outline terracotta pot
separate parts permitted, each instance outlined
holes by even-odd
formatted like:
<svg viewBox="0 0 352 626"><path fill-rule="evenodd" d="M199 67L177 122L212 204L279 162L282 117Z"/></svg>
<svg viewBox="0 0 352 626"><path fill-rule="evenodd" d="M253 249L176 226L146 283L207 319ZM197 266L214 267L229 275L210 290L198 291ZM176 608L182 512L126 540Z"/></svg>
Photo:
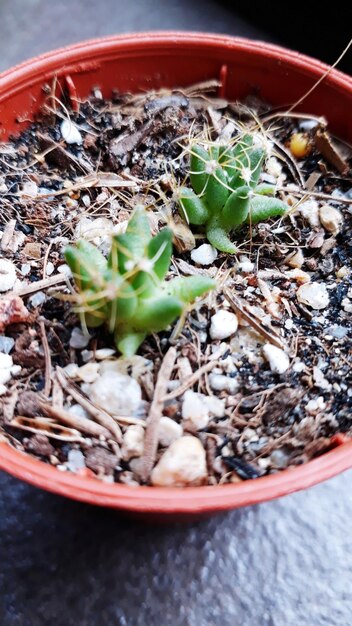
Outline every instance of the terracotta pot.
<svg viewBox="0 0 352 626"><path fill-rule="evenodd" d="M75 106L75 98L85 98L94 86L99 86L107 98L113 89L138 91L152 88L184 86L203 80L218 78L222 84L218 93L230 99L240 99L254 90L270 103L284 107L298 100L327 70L326 66L317 61L288 50L258 42L213 35L185 33L149 33L109 38L86 42L47 54L7 71L0 76L0 138L5 141L12 133L19 133L39 109L45 98L43 84L51 84L55 75ZM255 480L232 485L183 489L168 489L145 487L134 488L117 484L105 484L96 479L58 471L53 467L14 450L6 443L0 443L0 468L25 481L58 494L97 505L107 506L153 519L174 519L214 513L272 499L314 485L352 467L352 443L339 434L332 441L332 450L305 465ZM333 69L327 77L305 100L297 110L326 116L333 132L352 142L352 119L349 113L352 106L352 79Z"/></svg>

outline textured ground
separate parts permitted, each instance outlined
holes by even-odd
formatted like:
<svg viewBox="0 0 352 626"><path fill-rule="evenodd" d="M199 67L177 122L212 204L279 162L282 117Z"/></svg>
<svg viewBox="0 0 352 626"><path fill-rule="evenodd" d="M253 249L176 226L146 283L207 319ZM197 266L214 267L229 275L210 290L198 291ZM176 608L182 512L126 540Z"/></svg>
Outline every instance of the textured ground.
<svg viewBox="0 0 352 626"><path fill-rule="evenodd" d="M124 520L113 512L95 509L38 491L4 474L0 474L0 626L129 626L332 626L350 626L352 619L352 540L349 530L352 508L350 489L352 471L323 485L279 501L242 510L195 525L180 527L151 527ZM166 3L155 0L126 4L119 0L63 0L59 3L40 0L2 0L0 8L1 69L46 50L88 37L134 30L162 28L185 28L269 38L243 22L227 9L211 1L170 0Z"/></svg>

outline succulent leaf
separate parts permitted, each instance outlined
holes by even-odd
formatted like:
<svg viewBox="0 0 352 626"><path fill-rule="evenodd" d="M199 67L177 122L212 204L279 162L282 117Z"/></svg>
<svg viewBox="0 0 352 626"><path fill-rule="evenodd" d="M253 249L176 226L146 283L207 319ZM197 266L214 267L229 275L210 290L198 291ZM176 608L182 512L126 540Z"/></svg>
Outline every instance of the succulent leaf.
<svg viewBox="0 0 352 626"><path fill-rule="evenodd" d="M213 174L209 176L208 184L205 193L205 199L208 206L212 214L219 212L224 205L228 197L230 192L228 186L227 175L221 167L218 167Z"/></svg>
<svg viewBox="0 0 352 626"><path fill-rule="evenodd" d="M224 225L230 229L236 228L237 227L244 223L248 215L250 202L249 197L251 190L248 186L241 186L231 194L226 202L222 212L221 218Z"/></svg>
<svg viewBox="0 0 352 626"><path fill-rule="evenodd" d="M182 313L183 308L183 304L178 298L167 296L163 296L150 299L143 300L143 306L140 307L131 322L135 330L149 332L158 332L165 329Z"/></svg>
<svg viewBox="0 0 352 626"><path fill-rule="evenodd" d="M219 217L214 217L208 222L207 226L206 235L209 242L217 249L221 251L226 253L233 254L237 252L237 248L232 242L228 235L228 232L224 225L221 221Z"/></svg>
<svg viewBox="0 0 352 626"><path fill-rule="evenodd" d="M188 304L194 301L198 297L203 295L216 287L216 282L211 278L204 276L191 276L189 277L182 277L176 278L168 283L167 284L167 288L170 294Z"/></svg>
<svg viewBox="0 0 352 626"><path fill-rule="evenodd" d="M276 217L284 215L288 209L287 205L279 199L270 197L262 196L255 196L251 198L250 206L250 210L247 218L247 222L254 224L258 223L272 217Z"/></svg>
<svg viewBox="0 0 352 626"><path fill-rule="evenodd" d="M196 225L204 225L209 218L209 210L203 199L198 196L193 190L184 187L179 190L179 197L181 212L186 222Z"/></svg>
<svg viewBox="0 0 352 626"><path fill-rule="evenodd" d="M268 196L274 196L276 191L276 186L272 184L268 183L263 183L256 186L254 191L257 194Z"/></svg>
<svg viewBox="0 0 352 626"><path fill-rule="evenodd" d="M169 269L172 252L172 231L168 228L164 228L154 237L150 241L148 245L148 257L153 263L153 270L155 274L160 280L164 279Z"/></svg>
<svg viewBox="0 0 352 626"><path fill-rule="evenodd" d="M209 176L206 171L206 167L211 158L208 152L198 145L192 146L190 162L190 169L191 167L190 178L192 187L197 194L203 194L206 188Z"/></svg>
<svg viewBox="0 0 352 626"><path fill-rule="evenodd" d="M115 334L115 341L118 349L125 358L129 358L133 356L137 351L140 346L143 342L146 336L146 333L140 332L129 332L124 335Z"/></svg>

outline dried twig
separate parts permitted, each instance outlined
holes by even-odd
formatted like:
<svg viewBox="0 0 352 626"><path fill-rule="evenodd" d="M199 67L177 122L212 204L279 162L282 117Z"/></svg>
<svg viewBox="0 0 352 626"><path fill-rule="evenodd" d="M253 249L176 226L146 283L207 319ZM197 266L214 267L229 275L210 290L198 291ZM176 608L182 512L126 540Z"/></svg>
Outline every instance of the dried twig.
<svg viewBox="0 0 352 626"><path fill-rule="evenodd" d="M63 274L57 274L45 279L28 284L21 288L22 289L15 290L11 293L7 294L7 296L12 295L20 296L24 296L40 291L47 289L53 286L67 281L67 277Z"/></svg>
<svg viewBox="0 0 352 626"><path fill-rule="evenodd" d="M165 393L175 364L177 353L175 348L171 347L166 354L160 368L155 388L154 397L150 409L147 421L144 446L144 454L140 461L140 474L143 481L147 482L151 471L154 465L158 443L158 427L164 403Z"/></svg>
<svg viewBox="0 0 352 626"><path fill-rule="evenodd" d="M54 407L47 403L41 402L39 404L40 408L48 417L52 417L57 421L75 429L78 431L86 433L95 437L103 437L107 439L111 437L110 431L103 426L86 417L74 415L65 410Z"/></svg>
<svg viewBox="0 0 352 626"><path fill-rule="evenodd" d="M261 321L248 311L245 304L240 301L237 297L231 294L226 290L223 294L235 312L248 322L254 329L257 332L271 343L277 347L285 350L285 346L280 337L272 330L265 328Z"/></svg>
<svg viewBox="0 0 352 626"><path fill-rule="evenodd" d="M174 390L169 393L164 397L164 401L173 399L183 394L186 390L194 385L201 377L203 375L208 372L215 367L219 365L219 360L211 360L201 367L184 381L181 385Z"/></svg>
<svg viewBox="0 0 352 626"><path fill-rule="evenodd" d="M57 367L56 371L58 380L60 384L66 392L66 393L70 395L100 424L110 431L114 438L118 443L122 443L122 434L119 426L111 415L102 409L99 408L90 401L77 389L75 385L69 382L63 368Z"/></svg>
<svg viewBox="0 0 352 626"><path fill-rule="evenodd" d="M51 355L47 337L45 327L44 320L40 318L39 322L41 334L43 348L45 361L45 383L43 391L44 394L47 398L50 394L51 388Z"/></svg>
<svg viewBox="0 0 352 626"><path fill-rule="evenodd" d="M341 196L337 197L334 197L330 194L325 193L321 192L317 192L309 191L305 189L291 189L284 186L278 186L276 190L286 192L294 196L297 195L310 197L310 196L318 199L327 200L331 202L348 204L352 204L352 199L345 197Z"/></svg>
<svg viewBox="0 0 352 626"><path fill-rule="evenodd" d="M42 434L48 437L63 441L85 442L80 432L74 429L55 424L51 419L39 417L31 418L24 416L16 416L8 425L14 428L16 428L37 434Z"/></svg>

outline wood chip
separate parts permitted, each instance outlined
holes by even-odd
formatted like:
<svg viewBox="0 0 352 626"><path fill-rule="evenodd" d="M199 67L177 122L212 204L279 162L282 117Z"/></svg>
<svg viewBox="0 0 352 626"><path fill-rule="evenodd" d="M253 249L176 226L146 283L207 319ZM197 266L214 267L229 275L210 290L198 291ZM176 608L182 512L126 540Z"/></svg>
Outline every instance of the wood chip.
<svg viewBox="0 0 352 626"><path fill-rule="evenodd" d="M346 175L350 169L348 164L342 156L334 145L329 134L328 134L327 130L318 127L314 136L314 142L317 149L328 162L331 165L337 169L341 174Z"/></svg>

